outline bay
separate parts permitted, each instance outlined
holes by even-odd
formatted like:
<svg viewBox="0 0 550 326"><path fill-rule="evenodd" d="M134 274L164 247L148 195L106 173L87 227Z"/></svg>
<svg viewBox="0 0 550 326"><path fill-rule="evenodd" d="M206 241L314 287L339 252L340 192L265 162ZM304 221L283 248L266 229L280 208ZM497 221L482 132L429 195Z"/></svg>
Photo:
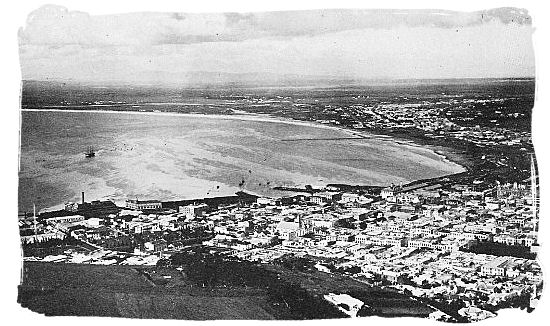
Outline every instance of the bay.
<svg viewBox="0 0 550 326"><path fill-rule="evenodd" d="M99 111L69 111L23 110L21 116L19 191L19 211L30 211L34 201L39 209L58 207L69 201L79 201L81 191L86 192L86 200L110 199L120 202L128 198L171 200L231 195L240 190L267 196L278 196L283 193L271 189L275 186L323 185L329 183L385 185L402 183L464 171L463 168L428 149L395 141L391 138L369 135L365 138L358 138L348 131L324 126L252 115L237 115L227 116ZM98 154L93 158L86 158L83 154L88 146L93 146Z"/></svg>

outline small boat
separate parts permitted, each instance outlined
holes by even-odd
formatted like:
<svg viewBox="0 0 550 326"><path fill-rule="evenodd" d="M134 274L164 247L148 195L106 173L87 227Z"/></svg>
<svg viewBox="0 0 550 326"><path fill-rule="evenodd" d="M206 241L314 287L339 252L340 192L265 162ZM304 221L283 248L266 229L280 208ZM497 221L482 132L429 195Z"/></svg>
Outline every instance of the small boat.
<svg viewBox="0 0 550 326"><path fill-rule="evenodd" d="M95 156L95 152L92 146L89 146L86 151L85 153L85 157L88 158L94 157Z"/></svg>

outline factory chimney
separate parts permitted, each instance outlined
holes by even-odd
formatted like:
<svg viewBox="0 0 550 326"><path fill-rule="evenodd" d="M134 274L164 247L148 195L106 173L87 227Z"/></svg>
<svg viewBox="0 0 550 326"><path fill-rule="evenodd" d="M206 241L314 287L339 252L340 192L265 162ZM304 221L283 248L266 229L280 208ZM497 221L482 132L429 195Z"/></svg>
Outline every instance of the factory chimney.
<svg viewBox="0 0 550 326"><path fill-rule="evenodd" d="M85 202L84 192L82 192L81 195L82 204L86 203Z"/></svg>

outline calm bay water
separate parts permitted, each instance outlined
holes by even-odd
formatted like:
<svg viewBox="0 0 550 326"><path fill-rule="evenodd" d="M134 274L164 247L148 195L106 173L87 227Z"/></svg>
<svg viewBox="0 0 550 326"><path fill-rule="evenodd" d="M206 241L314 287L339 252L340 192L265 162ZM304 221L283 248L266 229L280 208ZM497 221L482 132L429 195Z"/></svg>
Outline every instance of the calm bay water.
<svg viewBox="0 0 550 326"><path fill-rule="evenodd" d="M349 133L338 129L272 121L205 116L103 112L22 111L19 187L19 206L21 211L31 211L33 202L41 209L79 200L81 190L86 193L87 200L111 198L119 202L127 198L152 199L180 199L227 195L241 189L262 195L275 196L282 194L270 188L274 186L337 183L376 185L404 182L462 171L461 167L426 149L397 143L389 139L374 137L366 139L312 140L317 139L350 137ZM97 149L97 157L85 159L84 152L90 145ZM310 140L284 141L289 139L306 139Z"/></svg>

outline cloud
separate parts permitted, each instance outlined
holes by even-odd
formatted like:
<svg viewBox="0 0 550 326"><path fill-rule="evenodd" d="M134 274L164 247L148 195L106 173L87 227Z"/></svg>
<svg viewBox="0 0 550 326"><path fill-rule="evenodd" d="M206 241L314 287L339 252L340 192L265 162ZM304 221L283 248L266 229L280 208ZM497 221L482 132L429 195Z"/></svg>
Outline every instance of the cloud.
<svg viewBox="0 0 550 326"><path fill-rule="evenodd" d="M463 12L428 10L324 10L290 11L252 13L198 14L170 13L135 13L120 15L92 16L81 12L69 11L65 8L56 6L45 6L30 14L26 27L20 30L20 44L65 45L104 46L129 45L187 44L207 42L239 42L247 39L310 36L359 29L390 29L404 27L412 28L425 27L456 29L496 22L504 24L531 25L531 19L526 10L511 8L502 8L473 12Z"/></svg>
<svg viewBox="0 0 550 326"><path fill-rule="evenodd" d="M224 14L228 27L251 26L255 26L257 23L257 15L252 13L240 14L242 13L224 13Z"/></svg>
<svg viewBox="0 0 550 326"><path fill-rule="evenodd" d="M106 80L118 78L134 81L153 72L156 77L189 71L267 73L349 76L360 78L381 77L399 77L426 78L449 77L534 76L534 58L531 37L533 31L530 18L525 10L510 8L491 9L474 13L430 10L319 10L284 12L191 14L187 13L135 13L118 15L92 16L85 13L69 11L61 7L49 6L41 8L30 15L26 26L20 30L20 54L23 78L80 78L84 80Z"/></svg>
<svg viewBox="0 0 550 326"><path fill-rule="evenodd" d="M174 13L171 15L171 19L172 18L179 21L185 19L185 15L184 15L180 13Z"/></svg>

